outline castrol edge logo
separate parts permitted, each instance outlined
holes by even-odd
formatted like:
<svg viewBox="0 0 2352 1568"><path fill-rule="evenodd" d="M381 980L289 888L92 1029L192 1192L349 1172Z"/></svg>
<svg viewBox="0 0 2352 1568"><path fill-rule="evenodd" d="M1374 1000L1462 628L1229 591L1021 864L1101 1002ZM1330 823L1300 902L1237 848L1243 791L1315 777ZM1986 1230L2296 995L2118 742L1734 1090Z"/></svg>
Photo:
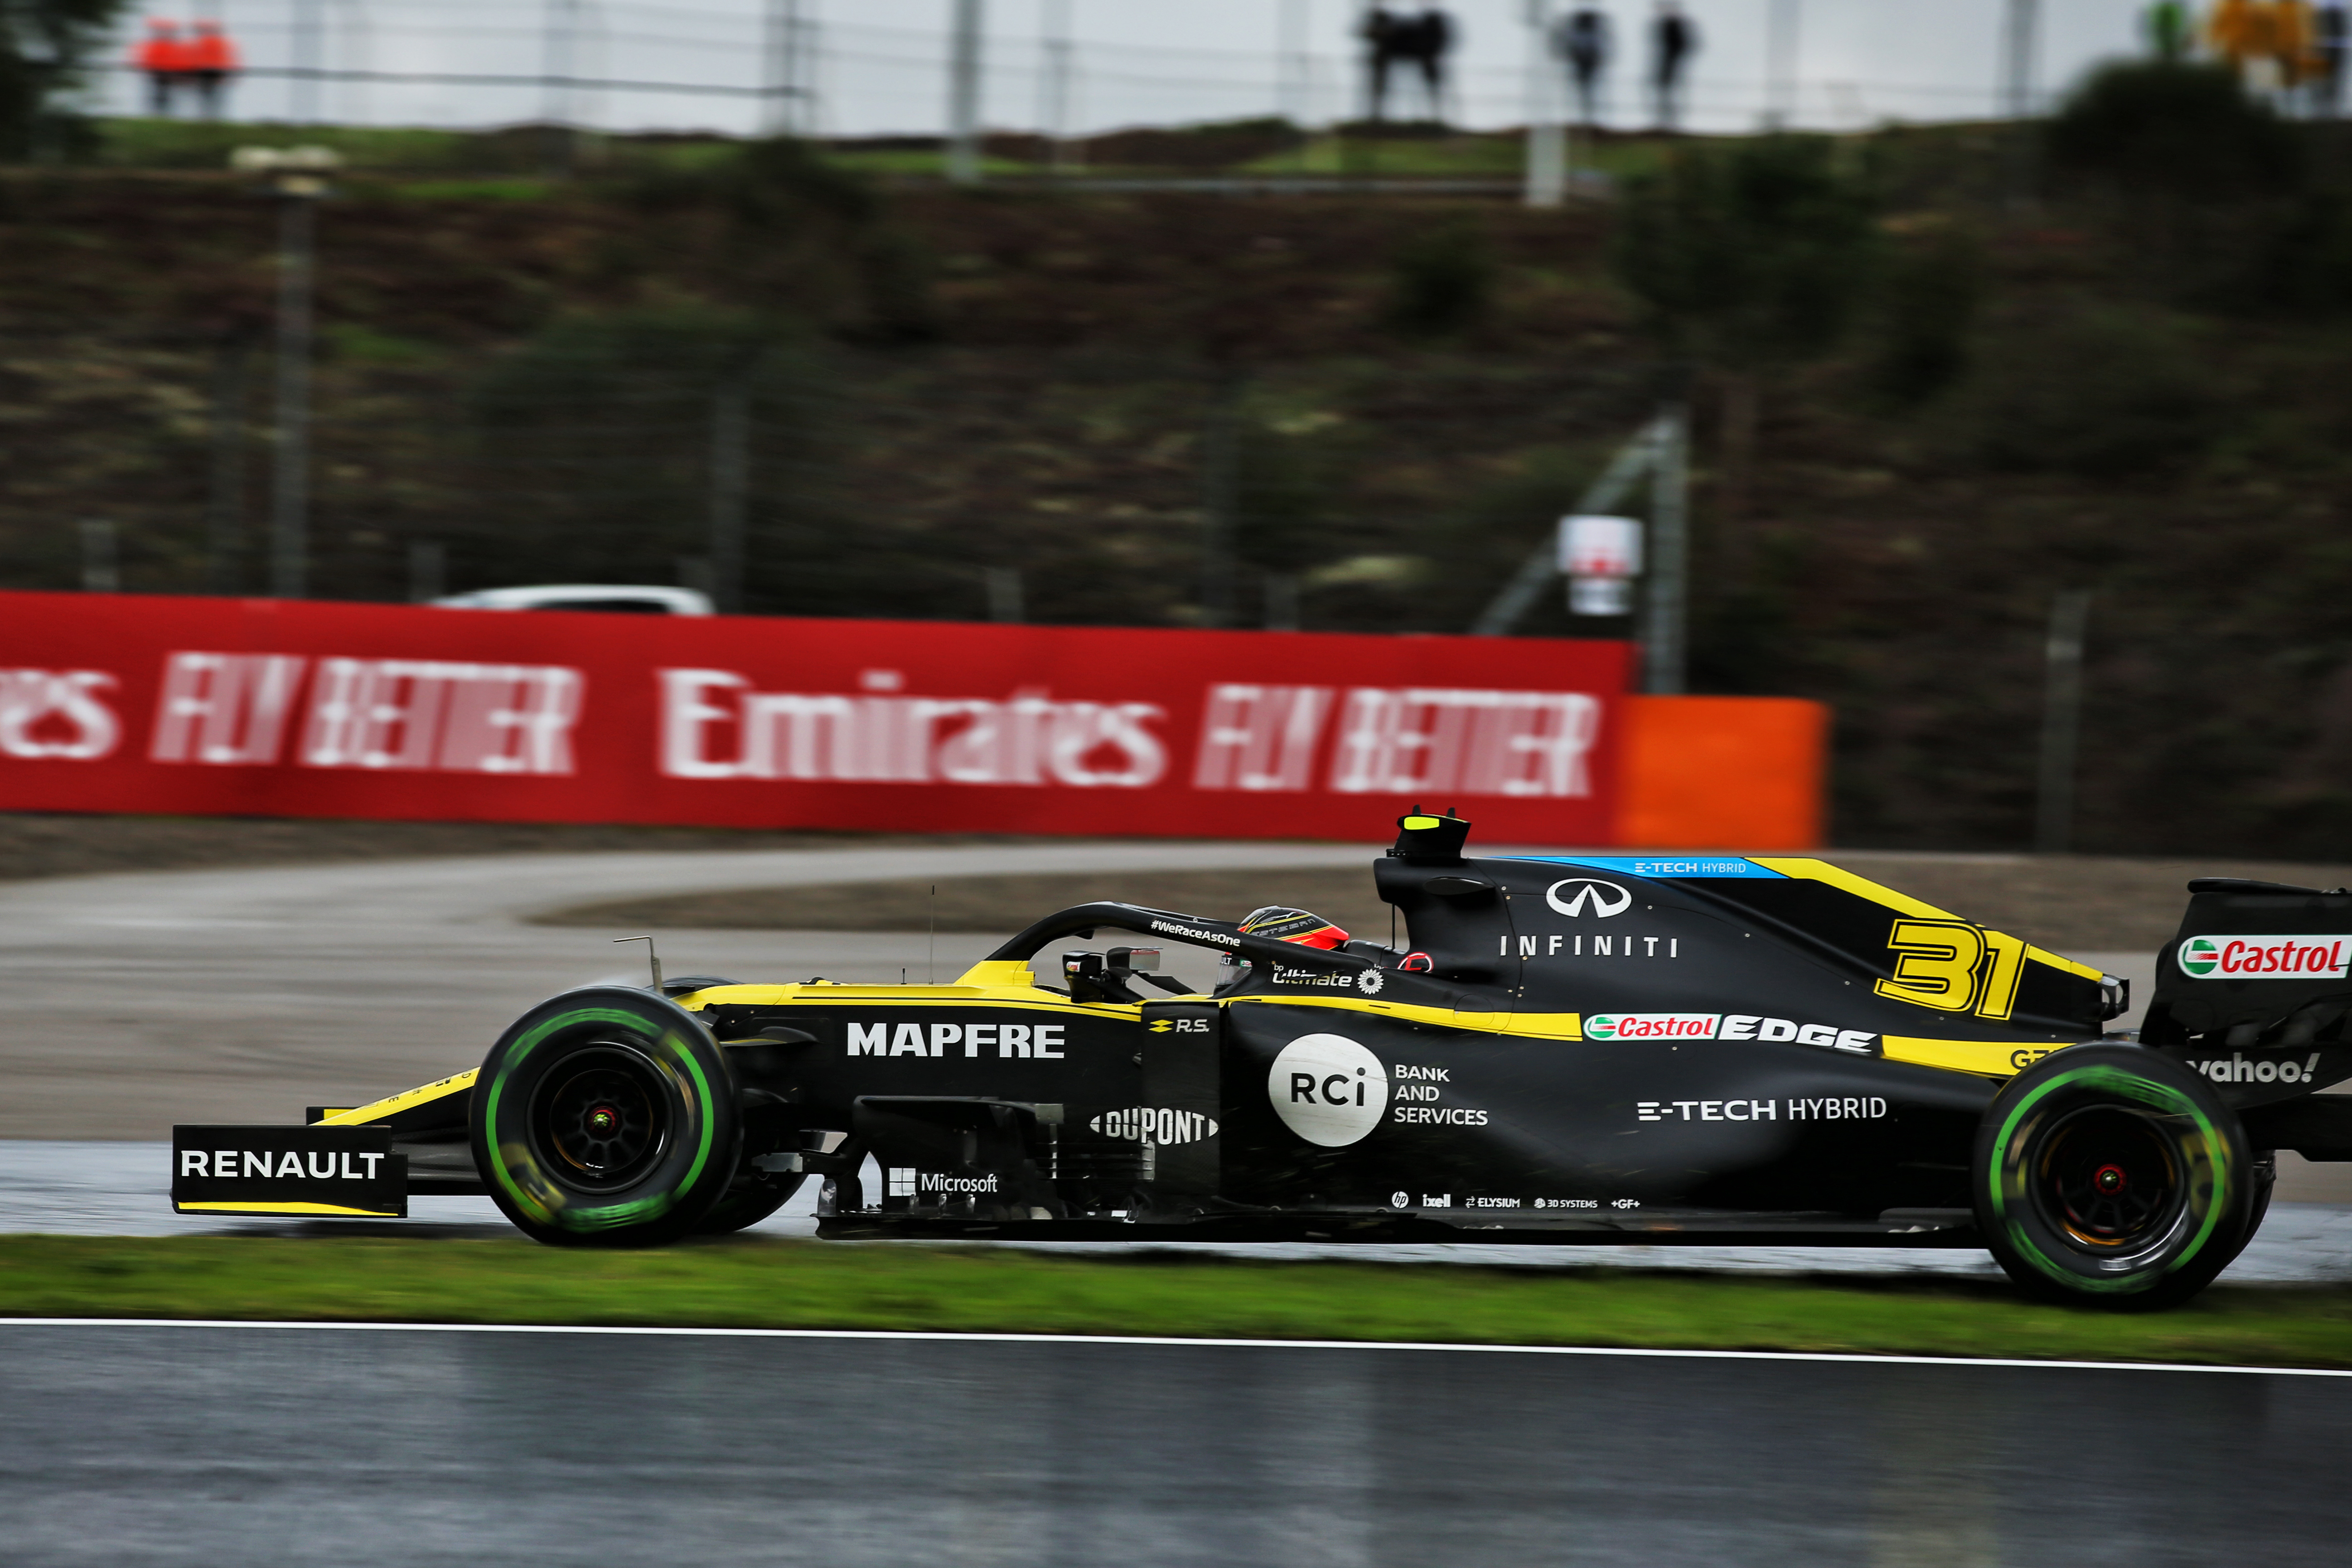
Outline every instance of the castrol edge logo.
<svg viewBox="0 0 2352 1568"><path fill-rule="evenodd" d="M2180 942L2177 955L2179 969L2190 979L2300 979L2345 978L2352 965L2352 934L2325 935L2302 933L2194 937Z"/></svg>

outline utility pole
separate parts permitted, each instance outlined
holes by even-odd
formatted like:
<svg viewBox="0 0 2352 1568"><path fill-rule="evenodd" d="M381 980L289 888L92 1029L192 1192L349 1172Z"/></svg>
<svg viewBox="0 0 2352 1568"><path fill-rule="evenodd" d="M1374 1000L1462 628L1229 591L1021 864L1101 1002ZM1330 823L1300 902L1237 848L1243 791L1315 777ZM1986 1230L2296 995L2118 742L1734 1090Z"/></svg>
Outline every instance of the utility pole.
<svg viewBox="0 0 2352 1568"><path fill-rule="evenodd" d="M1768 21L1766 128L1783 131L1793 123L1798 107L1801 17L1801 0L1771 0Z"/></svg>
<svg viewBox="0 0 2352 1568"><path fill-rule="evenodd" d="M1052 170L1057 174L1068 173L1073 163L1070 128L1074 47L1071 36L1071 0L1045 0L1042 5L1040 99L1040 123L1049 145Z"/></svg>
<svg viewBox="0 0 2352 1568"><path fill-rule="evenodd" d="M553 177L570 174L573 166L573 122L576 117L572 90L578 76L576 56L580 0L545 0L542 76L547 173Z"/></svg>
<svg viewBox="0 0 2352 1568"><path fill-rule="evenodd" d="M1277 13L1276 74L1277 112L1304 132L1311 117L1308 0L1282 0Z"/></svg>
<svg viewBox="0 0 2352 1568"><path fill-rule="evenodd" d="M265 174L279 207L279 283L276 332L275 453L272 472L269 594L276 598L301 598L307 589L311 357L316 205L330 192L325 174L341 163L331 149L305 146L284 150L246 146L232 153L231 167Z"/></svg>
<svg viewBox="0 0 2352 1568"><path fill-rule="evenodd" d="M1654 428L1648 575L1643 643L1643 688L1649 695L1679 695L1685 690L1686 666L1687 538L1687 415L1682 405L1675 403L1663 409Z"/></svg>
<svg viewBox="0 0 2352 1568"><path fill-rule="evenodd" d="M209 588L215 595L230 595L242 592L245 510L245 432L250 343L242 333L224 341L215 363L211 411L211 468L206 522Z"/></svg>
<svg viewBox="0 0 2352 1568"><path fill-rule="evenodd" d="M983 16L982 0L953 0L953 32L950 47L947 177L952 184L973 185L982 178L979 135Z"/></svg>
<svg viewBox="0 0 2352 1568"><path fill-rule="evenodd" d="M806 44L799 0L767 0L763 44L766 102L762 129L769 135L806 134L814 128L809 122Z"/></svg>
<svg viewBox="0 0 2352 1568"><path fill-rule="evenodd" d="M1551 54L1554 24L1551 0L1527 0L1525 15L1528 31L1528 54L1526 89L1527 138L1524 177L1524 201L1528 206L1549 207L1560 205L1565 199L1569 175L1569 152L1566 128L1559 99L1559 75Z"/></svg>
<svg viewBox="0 0 2352 1568"><path fill-rule="evenodd" d="M320 116L319 98L323 60L322 0L292 0L291 47L290 118L298 124L316 124Z"/></svg>
<svg viewBox="0 0 2352 1568"><path fill-rule="evenodd" d="M709 561L714 600L721 614L742 613L749 494L749 375L738 371L720 383L713 395L709 496Z"/></svg>
<svg viewBox="0 0 2352 1568"><path fill-rule="evenodd" d="M2038 777L2035 848L2042 854L2063 854L2071 847L2082 707L2082 669L2091 594L2084 590L2063 590L2054 596L2045 649L2045 700Z"/></svg>
<svg viewBox="0 0 2352 1568"><path fill-rule="evenodd" d="M2034 78L2038 53L2039 0L2006 0L2001 47L2002 79L2000 92L2002 112L2006 117L2018 120L2029 119L2034 111Z"/></svg>

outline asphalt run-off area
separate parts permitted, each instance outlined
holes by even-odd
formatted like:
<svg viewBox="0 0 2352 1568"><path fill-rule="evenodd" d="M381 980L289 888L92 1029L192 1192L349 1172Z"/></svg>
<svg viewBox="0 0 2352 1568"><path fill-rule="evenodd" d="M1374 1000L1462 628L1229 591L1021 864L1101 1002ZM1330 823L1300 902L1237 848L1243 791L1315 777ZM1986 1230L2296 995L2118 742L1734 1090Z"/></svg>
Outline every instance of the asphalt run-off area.
<svg viewBox="0 0 2352 1568"><path fill-rule="evenodd" d="M2340 1564L2352 1515L2340 1462L2352 1443L2352 1379L2255 1372L1819 1359L940 1337L487 1331L243 1326L0 1324L0 1506L14 1564L611 1563L1132 1564L1232 1568L1434 1563L2190 1565L2258 1555L2276 1565Z"/></svg>

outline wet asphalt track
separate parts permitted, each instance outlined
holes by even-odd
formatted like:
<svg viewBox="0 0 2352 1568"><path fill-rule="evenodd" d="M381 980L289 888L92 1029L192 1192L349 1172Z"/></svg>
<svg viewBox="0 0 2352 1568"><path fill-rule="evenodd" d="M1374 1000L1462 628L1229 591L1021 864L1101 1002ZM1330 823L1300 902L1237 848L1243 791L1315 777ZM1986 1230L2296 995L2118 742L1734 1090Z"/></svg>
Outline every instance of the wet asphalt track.
<svg viewBox="0 0 2352 1568"><path fill-rule="evenodd" d="M12 1564L1107 1564L1303 1568L1324 1564L2342 1564L2352 1532L2352 1379L2253 1373L1329 1348L244 1328L0 1326L0 1555Z"/></svg>

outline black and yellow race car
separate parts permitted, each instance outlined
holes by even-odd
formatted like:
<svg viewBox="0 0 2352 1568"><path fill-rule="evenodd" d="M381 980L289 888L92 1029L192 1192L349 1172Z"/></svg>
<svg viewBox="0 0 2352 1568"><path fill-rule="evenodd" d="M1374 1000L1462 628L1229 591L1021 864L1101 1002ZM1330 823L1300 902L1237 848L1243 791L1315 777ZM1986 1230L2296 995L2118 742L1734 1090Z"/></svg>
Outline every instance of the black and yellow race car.
<svg viewBox="0 0 2352 1568"><path fill-rule="evenodd" d="M2214 1278L2261 1223L2276 1150L2352 1159L2352 1100L2312 1093L2352 1074L2352 894L2223 880L2199 881L2137 1036L2102 1033L2127 1007L2125 983L1811 858L1464 856L1467 822L1414 811L1373 874L1408 935L1395 947L1355 940L1299 910L1271 909L1241 922L1105 901L1042 919L949 984L746 984L702 976L566 991L517 1019L477 1068L362 1107L315 1109L305 1126L176 1128L173 1200L183 1213L403 1215L410 1193L487 1193L528 1236L561 1246L646 1246L753 1225L814 1176L820 1236L1983 1247L2035 1293L2126 1307L2179 1301ZM1220 981L1204 992L1158 973L1160 942L1221 953Z"/></svg>

